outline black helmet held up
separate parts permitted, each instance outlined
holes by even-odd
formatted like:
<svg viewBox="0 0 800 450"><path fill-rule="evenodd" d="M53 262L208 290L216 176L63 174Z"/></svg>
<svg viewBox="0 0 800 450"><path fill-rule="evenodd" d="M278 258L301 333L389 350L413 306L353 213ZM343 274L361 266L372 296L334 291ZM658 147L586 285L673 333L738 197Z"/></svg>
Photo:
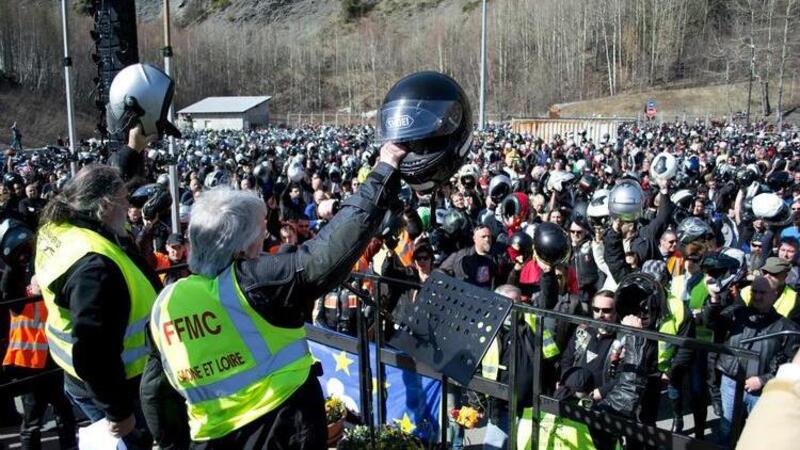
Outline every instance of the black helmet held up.
<svg viewBox="0 0 800 450"><path fill-rule="evenodd" d="M666 299L666 295L663 287L651 274L642 272L634 272L624 277L619 284L615 293L615 306L618 317L623 318L629 315L637 316L642 320L644 328L653 328L662 314Z"/></svg>
<svg viewBox="0 0 800 450"><path fill-rule="evenodd" d="M552 266L563 265L569 260L571 248L568 237L564 229L556 224L548 222L545 222L538 225L534 231L533 244L534 250L537 258L547 264Z"/></svg>
<svg viewBox="0 0 800 450"><path fill-rule="evenodd" d="M472 134L472 115L468 98L458 83L447 75L431 71L423 71L406 76L391 88L384 99L378 114L378 131L381 141L398 143L407 148L408 153L400 165L401 176L415 191L428 192L449 179L463 164L471 144Z"/></svg>

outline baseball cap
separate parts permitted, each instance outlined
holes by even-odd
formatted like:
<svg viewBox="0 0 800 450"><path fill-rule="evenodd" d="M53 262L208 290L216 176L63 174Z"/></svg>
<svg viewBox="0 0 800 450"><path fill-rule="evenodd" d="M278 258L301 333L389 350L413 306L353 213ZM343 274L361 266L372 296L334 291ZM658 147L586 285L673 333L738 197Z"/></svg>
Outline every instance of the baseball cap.
<svg viewBox="0 0 800 450"><path fill-rule="evenodd" d="M178 233L173 233L171 234L170 234L166 242L167 245L183 245L185 244L185 240L182 234Z"/></svg>
<svg viewBox="0 0 800 450"><path fill-rule="evenodd" d="M761 269L762 272L772 274L781 274L787 272L791 269L791 264L787 261L777 257L768 257L765 262Z"/></svg>

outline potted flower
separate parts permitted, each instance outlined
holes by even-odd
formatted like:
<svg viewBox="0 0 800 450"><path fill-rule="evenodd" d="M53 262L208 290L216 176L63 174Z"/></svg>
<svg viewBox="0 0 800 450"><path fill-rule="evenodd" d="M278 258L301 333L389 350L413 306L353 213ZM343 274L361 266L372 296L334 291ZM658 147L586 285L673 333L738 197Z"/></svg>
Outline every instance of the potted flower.
<svg viewBox="0 0 800 450"><path fill-rule="evenodd" d="M420 439L412 434L408 434L402 431L399 427L391 425L385 425L376 431L376 450L424 450L424 446ZM359 425L344 431L344 436L338 443L337 450L362 450L370 447L370 437L369 428L363 425Z"/></svg>
<svg viewBox="0 0 800 450"><path fill-rule="evenodd" d="M335 445L341 439L343 432L345 419L347 415L347 408L342 400L334 396L328 396L325 401L325 407L328 432L328 438L327 442L329 446Z"/></svg>

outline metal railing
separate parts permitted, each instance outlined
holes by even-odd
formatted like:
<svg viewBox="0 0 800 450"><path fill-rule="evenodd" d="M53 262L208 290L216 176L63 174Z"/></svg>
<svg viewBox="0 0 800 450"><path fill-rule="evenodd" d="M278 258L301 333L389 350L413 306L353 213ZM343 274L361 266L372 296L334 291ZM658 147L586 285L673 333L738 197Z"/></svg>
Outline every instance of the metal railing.
<svg viewBox="0 0 800 450"><path fill-rule="evenodd" d="M675 433L622 417L578 407L542 394L542 356L543 320L537 320L534 332L533 415L534 425L531 448L537 449L539 436L535 423L543 412L585 423L590 427L600 427L607 432L651 445L680 449L703 449L716 450L720 447L710 442ZM306 325L307 338L318 343L359 355L359 384L362 418L369 428L374 443L376 427L385 423L385 393L381 387L377 393L377 425L372 418L372 384L369 372L369 342L366 318L362 308L358 308L357 338L312 325ZM523 314L533 314L541 318L551 318L579 325L590 325L705 352L723 354L745 359L757 359L760 355L754 351L610 323L597 321L589 318L562 313L515 302L511 309L512 323L519 323ZM376 386L383 387L383 365L390 365L441 381L441 393L440 440L442 447L446 447L449 421L446 400L448 383L458 384L402 352L382 346L382 338L380 296L371 296L362 290L345 286L355 292L364 305L374 305L374 333L377 350L375 356ZM509 411L517 411L518 393L511 387L516 385L516 360L520 345L516 333L511 333L511 350L509 358L509 383L501 383L475 375L464 388L509 402ZM731 448L735 447L744 422L743 394L745 374L741 369L736 377L733 429ZM25 392L40 379L58 373L62 369L56 369L0 385L0 391L18 395ZM418 290L422 284L379 276L352 273L353 278L374 281L376 292L380 293L381 282ZM516 449L518 427L517 420L509 420L509 448ZM39 301L40 295L0 302L0 307ZM177 265L157 272L162 273L182 268L186 265ZM759 337L763 339L775 337L770 335Z"/></svg>

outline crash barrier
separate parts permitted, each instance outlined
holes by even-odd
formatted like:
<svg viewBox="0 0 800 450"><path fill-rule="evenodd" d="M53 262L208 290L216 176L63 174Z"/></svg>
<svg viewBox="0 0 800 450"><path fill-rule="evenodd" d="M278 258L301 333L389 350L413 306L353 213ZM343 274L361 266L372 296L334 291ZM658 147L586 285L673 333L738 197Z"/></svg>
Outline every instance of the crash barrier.
<svg viewBox="0 0 800 450"><path fill-rule="evenodd" d="M579 144L582 137L597 144L603 141L604 134L608 134L610 143L616 142L618 127L625 123L636 122L636 118L588 118L579 117L575 118L512 118L511 123L512 129L515 133L530 134L548 142L557 134L564 139L572 139Z"/></svg>
<svg viewBox="0 0 800 450"><path fill-rule="evenodd" d="M373 414L364 413L362 419L369 428L374 447L377 427L386 423L385 412L385 389L377 389L377 404L373 410L372 399L373 384L368 361L373 357L376 363L375 386L384 386L383 365L390 365L441 381L440 443L446 449L448 428L447 391L448 384L460 384L414 360L411 356L383 346L382 326L375 326L368 330L368 313L375 324L382 320L380 297L347 284L342 284L358 297L364 307L358 309L356 338L311 325L306 326L308 339L330 347L357 354L359 358L359 374L360 408L361 412L376 411L377 420L373 420ZM532 418L538 418L542 412L573 420L647 445L677 449L716 450L722 448L709 441L699 440L625 418L586 409L542 395L541 374L543 326L544 320L537 320L535 332ZM600 327L678 346L685 346L697 351L730 355L744 359L756 359L760 356L754 351L610 323L596 321L592 319L553 311L515 302L510 311L512 323L519 323L524 314L533 314L540 318L556 319L579 325ZM462 387L509 402L509 411L516 411L519 399L512 386L516 384L516 354L521 346L516 333L511 333L511 352L509 358L509 384L504 384L475 375ZM734 448L744 423L744 411L743 398L745 374L741 371L737 375L731 448ZM27 391L28 387L40 379L58 373L60 368L0 385L0 392L18 395ZM414 289L422 288L422 284L380 276L352 273L353 278L374 282L374 292L379 292L382 283ZM510 420L509 449L516 449L518 426L516 421ZM34 296L2 302L0 306L37 301L42 297ZM533 432L530 448L539 449L539 433ZM378 351L370 357L370 330ZM164 272L185 267L181 264L158 272ZM775 337L771 335L760 337L764 339Z"/></svg>
<svg viewBox="0 0 800 450"><path fill-rule="evenodd" d="M597 428L616 435L651 446L679 449L706 449L713 450L723 448L709 441L701 440L615 415L586 409L542 395L542 381L541 366L542 358L543 320L536 320L534 373L532 418L539 418L541 413L547 413L587 424L590 428ZM598 321L585 317L556 312L516 302L511 308L511 323L518 323L525 314L533 314L540 318L556 319L578 325L590 325L665 343L689 348L700 352L730 355L744 359L757 359L759 354L751 350L710 343L696 339L670 335L652 331ZM374 356L379 380L382 364L390 364L426 376L439 379L442 383L442 395L440 425L442 447L446 449L448 421L448 413L446 400L448 383L460 384L420 363L408 355L378 346L379 350ZM485 379L476 374L462 387L509 402L509 411L516 411L519 400L516 392L509 387L516 385L516 352L522 348L516 333L511 333L512 339L511 353L509 357L509 383L505 384ZM309 338L326 345L359 354L361 361L368 361L369 341L366 334L365 317L360 313L357 339L353 339L334 332L308 326ZM745 412L743 402L745 374L741 370L735 378L736 382L731 448L734 448L744 424ZM353 278L372 281L378 293L382 282L421 290L421 284L384 277L354 273ZM361 411L371 411L372 384L369 372L360 375ZM377 423L373 424L371 414L364 414L365 424L370 427L374 436L374 429L385 423L382 412L385 402L383 389L377 389ZM380 297L367 297L365 293L355 290L360 299L373 308L374 321L380 320ZM512 420L509 425L509 449L517 448L518 423ZM539 433L533 432L530 448L539 449ZM381 327L377 326L373 328L375 342L382 342ZM359 370L369 370L369 364L360 364ZM384 386L381 380L374 386Z"/></svg>

